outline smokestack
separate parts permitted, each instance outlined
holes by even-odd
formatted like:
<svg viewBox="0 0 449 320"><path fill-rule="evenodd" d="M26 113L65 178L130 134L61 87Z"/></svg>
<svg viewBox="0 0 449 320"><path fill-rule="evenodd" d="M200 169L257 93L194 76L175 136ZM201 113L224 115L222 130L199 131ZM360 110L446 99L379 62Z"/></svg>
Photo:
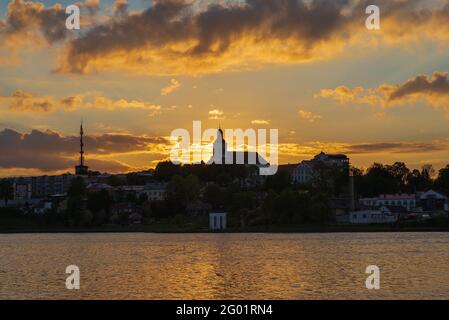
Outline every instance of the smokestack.
<svg viewBox="0 0 449 320"><path fill-rule="evenodd" d="M350 211L354 211L355 209L355 201L354 182L354 177L351 168L349 170L349 205Z"/></svg>

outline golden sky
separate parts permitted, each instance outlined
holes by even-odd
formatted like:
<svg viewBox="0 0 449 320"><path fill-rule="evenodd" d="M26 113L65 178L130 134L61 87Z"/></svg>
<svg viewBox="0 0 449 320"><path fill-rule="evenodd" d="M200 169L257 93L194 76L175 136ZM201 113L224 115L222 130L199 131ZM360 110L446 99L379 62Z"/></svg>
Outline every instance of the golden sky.
<svg viewBox="0 0 449 320"><path fill-rule="evenodd" d="M203 0L115 1L77 0L81 10L81 30L70 31L65 28L65 7L75 1L39 1L9 0L0 2L0 176L47 174L71 171L77 160L79 122L84 122L87 164L94 170L116 172L147 169L169 156L169 135L176 128L192 129L193 120L201 120L204 128L254 128L279 129L279 163L291 163L310 158L319 151L347 153L354 165L365 168L374 162L404 161L413 168L432 163L437 169L449 163L449 40L449 2L445 0L426 1L414 0L341 1L327 0ZM381 30L367 30L365 8L371 4L379 5L381 13Z"/></svg>

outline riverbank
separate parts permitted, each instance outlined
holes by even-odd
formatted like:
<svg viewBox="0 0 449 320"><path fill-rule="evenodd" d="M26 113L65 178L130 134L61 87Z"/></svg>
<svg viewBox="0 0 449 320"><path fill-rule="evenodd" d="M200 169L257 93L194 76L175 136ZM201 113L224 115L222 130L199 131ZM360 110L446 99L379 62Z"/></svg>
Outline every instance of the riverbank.
<svg viewBox="0 0 449 320"><path fill-rule="evenodd" d="M27 233L125 233L129 232L144 233L211 233L207 228L201 228L191 225L177 225L161 223L157 223L149 225L130 225L126 226L114 225L109 225L94 227L77 227L55 226L29 223L27 224L7 224L2 223L0 226L0 234ZM243 228L229 228L222 233L326 233L389 232L449 232L449 225L434 225L430 224L422 225L404 225L400 226L382 225L338 225L277 225L251 226Z"/></svg>

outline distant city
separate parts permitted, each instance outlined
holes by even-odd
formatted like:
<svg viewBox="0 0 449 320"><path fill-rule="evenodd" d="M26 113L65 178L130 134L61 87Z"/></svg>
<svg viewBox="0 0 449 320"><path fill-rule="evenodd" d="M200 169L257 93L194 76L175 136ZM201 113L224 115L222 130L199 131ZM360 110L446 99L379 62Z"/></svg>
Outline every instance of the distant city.
<svg viewBox="0 0 449 320"><path fill-rule="evenodd" d="M208 163L176 165L169 162L160 162L154 170L125 174L112 174L90 171L86 164L83 138L84 131L82 123L80 129L80 152L79 163L74 169L74 174L9 178L2 179L0 208L13 210L20 215L42 219L63 226L150 225L162 221L178 225L194 225L198 230L207 229L213 230L236 229L254 226L293 224L344 225L398 225L402 223L415 223L444 222L448 220L449 208L449 166L440 170L435 180L431 167L425 166L421 171L408 169L404 163L397 162L392 165L373 164L366 172L350 166L350 160L345 154L328 154L323 151L311 159L295 164L280 165L278 174L271 176L260 176L257 167L267 165L264 160L253 165L248 164L248 154L244 154L245 163L239 165L217 164L214 157ZM222 146L222 157L229 152L220 127L214 145Z"/></svg>

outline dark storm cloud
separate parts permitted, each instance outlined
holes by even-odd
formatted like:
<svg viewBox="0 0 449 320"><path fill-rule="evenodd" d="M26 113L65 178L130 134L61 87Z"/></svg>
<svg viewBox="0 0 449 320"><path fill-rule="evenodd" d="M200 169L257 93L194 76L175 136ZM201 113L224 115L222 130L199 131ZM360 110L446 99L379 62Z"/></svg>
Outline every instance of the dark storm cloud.
<svg viewBox="0 0 449 320"><path fill-rule="evenodd" d="M65 11L66 8L56 3L54 6L46 8L44 4L40 2L36 2L21 0L12 0L8 5L7 17L5 21L0 21L0 34L6 39L10 39L16 37L16 41L24 40L28 34L39 31L50 44L63 40L67 37L69 33L66 27L66 20L68 16ZM99 4L99 0L85 0L84 2L74 3L91 15L95 15L100 8Z"/></svg>
<svg viewBox="0 0 449 320"><path fill-rule="evenodd" d="M392 91L389 96L389 100L401 99L411 95L419 94L424 95L449 95L449 81L447 72L435 72L430 79L425 75L419 75L412 79L408 80L404 83L396 87Z"/></svg>
<svg viewBox="0 0 449 320"><path fill-rule="evenodd" d="M127 0L116 0L113 5L113 16L105 16L97 0L87 0L79 4L91 17L78 33L68 33L65 27L66 14L61 6L45 7L42 3L19 0L11 0L6 21L0 32L9 35L24 35L37 29L51 43L64 39L64 52L59 56L55 71L71 73L88 73L95 70L116 68L121 69L131 68L143 73L163 74L186 73L206 73L226 70L251 68L264 63L298 63L337 56L353 38L360 42L366 39L365 32L366 6L374 4L381 8L382 24L378 39L398 40L423 36L442 41L449 37L449 6L447 1L430 4L423 0L275 0L218 1L164 0L152 1L150 7L139 12L129 12Z"/></svg>
<svg viewBox="0 0 449 320"><path fill-rule="evenodd" d="M127 15L128 11L128 4L127 0L116 0L113 6L113 10L116 15L121 16Z"/></svg>
<svg viewBox="0 0 449 320"><path fill-rule="evenodd" d="M22 35L31 28L38 28L42 33L49 43L64 39L66 36L67 29L65 27L66 14L64 9L60 6L54 6L50 8L45 8L43 4L19 0L14 0L9 3L6 23L3 29L5 35L7 36Z"/></svg>
<svg viewBox="0 0 449 320"><path fill-rule="evenodd" d="M388 143L377 143L357 144L351 145L346 147L344 152L351 154L377 153L381 152L400 153L423 153L448 150L449 144L449 140L437 140L439 141L421 142L410 142Z"/></svg>
<svg viewBox="0 0 449 320"><path fill-rule="evenodd" d="M73 136L66 137L52 131L47 131L33 130L29 133L23 134L11 129L4 129L0 134L0 167L5 168L27 168L39 169L43 171L51 171L69 169L73 167L77 160L77 153L79 149L79 137ZM88 161L92 164L96 164L94 167L100 170L105 170L113 168L124 170L129 169L128 165L112 160L95 159L95 155L107 155L111 153L126 153L136 151L150 151L153 146L166 143L165 138L111 134L105 134L96 136L85 136L84 140L85 144L86 154L92 156Z"/></svg>
<svg viewBox="0 0 449 320"><path fill-rule="evenodd" d="M226 53L235 42L249 36L254 43L262 44L266 41L292 39L301 42L302 50L307 51L315 45L332 37L339 32L338 39L350 36L340 32L353 21L355 15L347 16L342 11L350 1L343 0L331 1L319 0L309 1L287 0L270 1L262 0L248 0L243 4L229 1L212 4L201 8L195 7L195 2L167 0L157 2L149 8L137 14L131 14L120 20L111 20L104 24L95 27L79 38L72 40L68 47L67 57L71 63L65 66L67 72L83 72L90 61L118 51L131 52L135 50L156 50L170 45L192 43L196 43L187 49L171 50L172 54L199 59L203 57L216 57Z"/></svg>

